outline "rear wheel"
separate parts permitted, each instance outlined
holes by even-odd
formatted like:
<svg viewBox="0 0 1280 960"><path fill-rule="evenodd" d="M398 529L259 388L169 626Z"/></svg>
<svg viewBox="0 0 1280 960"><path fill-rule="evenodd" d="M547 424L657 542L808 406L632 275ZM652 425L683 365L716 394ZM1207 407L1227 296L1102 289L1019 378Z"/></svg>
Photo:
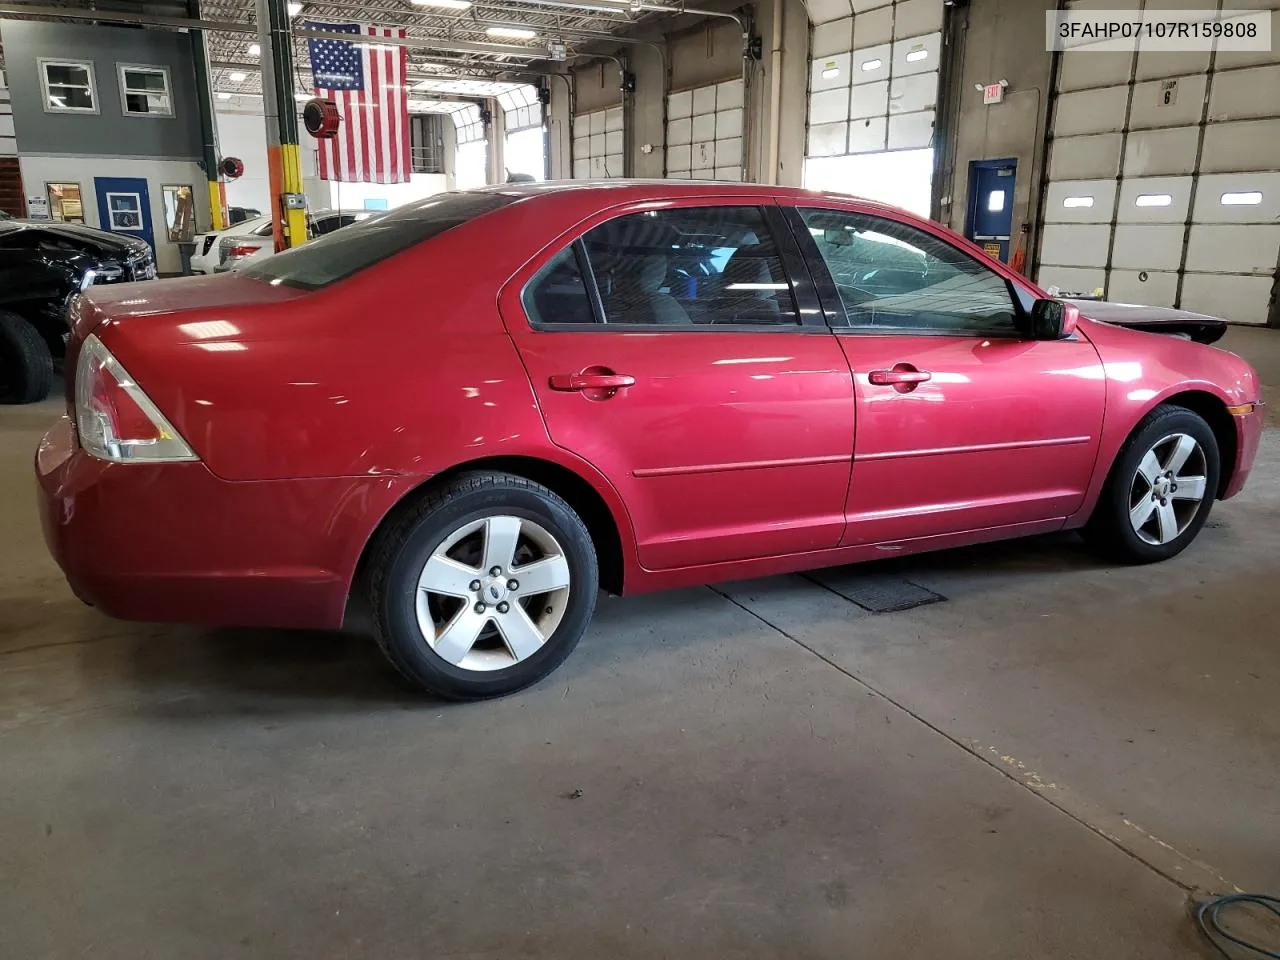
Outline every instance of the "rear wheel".
<svg viewBox="0 0 1280 960"><path fill-rule="evenodd" d="M530 685L553 671L576 646L594 611L598 582L597 557L586 526L568 504L548 489L518 476L495 474L465 474L432 495L397 523L380 544L371 568L370 587L377 639L388 659L405 676L425 690L452 699L478 699L506 694Z"/></svg>
<svg viewBox="0 0 1280 960"><path fill-rule="evenodd" d="M0 403L17 404L33 403L45 399L51 390L53 379L53 362L49 347L35 327L23 317L8 311L0 310Z"/></svg>
<svg viewBox="0 0 1280 960"><path fill-rule="evenodd" d="M1084 535L1109 557L1130 563L1148 563L1167 559L1181 552L1195 538L1207 520L1218 488L1220 465L1218 444L1210 426L1197 414L1181 407L1161 406L1145 418L1122 448Z"/></svg>

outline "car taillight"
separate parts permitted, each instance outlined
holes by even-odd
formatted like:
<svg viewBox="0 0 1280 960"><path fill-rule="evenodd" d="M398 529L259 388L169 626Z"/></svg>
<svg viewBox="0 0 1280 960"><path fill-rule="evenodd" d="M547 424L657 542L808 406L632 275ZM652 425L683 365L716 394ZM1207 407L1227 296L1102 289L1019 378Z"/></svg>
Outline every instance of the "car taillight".
<svg viewBox="0 0 1280 960"><path fill-rule="evenodd" d="M196 455L158 409L95 335L90 334L81 345L76 368L75 395L76 422L81 446L94 457L114 462L165 462L198 460Z"/></svg>
<svg viewBox="0 0 1280 960"><path fill-rule="evenodd" d="M228 252L228 258L238 258L247 257L257 253L260 247L253 245L237 245L231 247Z"/></svg>

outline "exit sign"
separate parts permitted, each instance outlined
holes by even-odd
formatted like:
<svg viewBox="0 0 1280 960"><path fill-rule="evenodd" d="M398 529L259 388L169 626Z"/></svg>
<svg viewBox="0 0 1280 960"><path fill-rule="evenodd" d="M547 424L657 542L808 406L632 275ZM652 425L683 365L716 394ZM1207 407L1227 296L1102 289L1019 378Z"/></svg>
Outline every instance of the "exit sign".
<svg viewBox="0 0 1280 960"><path fill-rule="evenodd" d="M1003 102L1005 87L1002 83L998 82L986 85L983 89L983 101L984 105L998 104Z"/></svg>

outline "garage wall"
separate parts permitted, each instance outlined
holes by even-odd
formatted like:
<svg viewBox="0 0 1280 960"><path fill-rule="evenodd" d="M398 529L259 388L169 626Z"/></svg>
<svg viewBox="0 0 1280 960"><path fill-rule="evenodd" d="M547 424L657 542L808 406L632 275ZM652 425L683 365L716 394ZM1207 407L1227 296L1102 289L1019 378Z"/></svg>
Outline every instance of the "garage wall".
<svg viewBox="0 0 1280 960"><path fill-rule="evenodd" d="M808 6L814 22L810 66L809 123L806 156L811 158L927 148L933 145L944 12L943 0L810 0Z"/></svg>
<svg viewBox="0 0 1280 960"><path fill-rule="evenodd" d="M1108 299L1180 307L1220 315L1237 322L1264 324L1280 249L1280 53L1138 52L1131 54L1072 51L1061 54L1055 82L1037 281L1073 293L1103 292ZM1138 9L1135 0L1091 0L1073 6ZM1203 0L1162 0L1147 7L1196 9ZM1280 3L1235 0L1230 5L1276 9Z"/></svg>

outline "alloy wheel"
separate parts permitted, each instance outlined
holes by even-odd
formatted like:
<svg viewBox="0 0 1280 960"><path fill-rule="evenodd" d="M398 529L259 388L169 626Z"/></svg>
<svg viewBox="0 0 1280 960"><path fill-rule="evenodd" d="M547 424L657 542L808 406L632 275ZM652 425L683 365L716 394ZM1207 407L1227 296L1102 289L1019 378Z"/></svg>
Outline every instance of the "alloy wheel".
<svg viewBox="0 0 1280 960"><path fill-rule="evenodd" d="M1200 511L1207 493L1207 463L1204 451L1194 438L1184 433L1176 433L1165 437L1154 444L1143 457L1132 480L1129 498L1129 517L1133 530L1146 543L1159 546L1177 539L1188 527Z"/></svg>
<svg viewBox="0 0 1280 960"><path fill-rule="evenodd" d="M507 668L524 661L541 649L559 625L567 607L571 585L570 565L560 544L543 526L531 520L508 515L494 515L470 522L449 534L431 554L418 579L415 608L419 630L437 655L462 670L489 671Z"/></svg>

